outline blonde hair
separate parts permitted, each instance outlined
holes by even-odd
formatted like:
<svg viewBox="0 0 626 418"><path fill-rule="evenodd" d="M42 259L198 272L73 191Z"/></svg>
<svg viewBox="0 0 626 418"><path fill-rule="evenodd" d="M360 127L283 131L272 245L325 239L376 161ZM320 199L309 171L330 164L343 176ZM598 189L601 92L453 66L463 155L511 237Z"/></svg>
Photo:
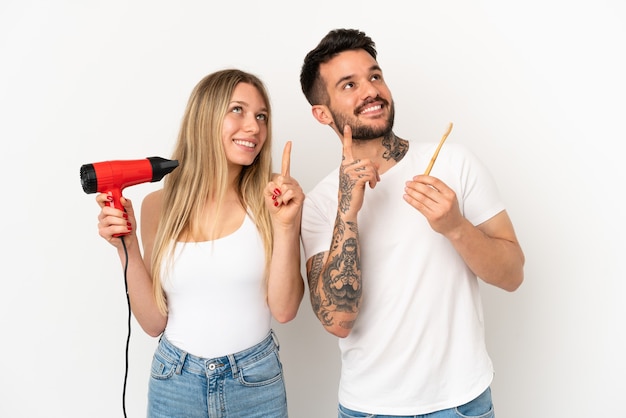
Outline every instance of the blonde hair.
<svg viewBox="0 0 626 418"><path fill-rule="evenodd" d="M255 75L236 69L225 69L205 76L195 87L189 98L172 158L179 161L179 166L164 179L162 206L153 251L151 266L154 294L158 307L163 314L167 314L167 302L162 286L163 267L172 261L176 243L184 236L195 236L199 233L203 208L209 198L216 200L218 215L227 189L228 167L222 140L222 125L235 87L240 83L249 83L259 91L267 107L267 138L258 156L250 166L243 166L238 183L239 199L254 220L264 243L266 264L265 278L268 272L273 240L270 216L264 202L263 191L272 174L271 144L271 113L269 96L263 82Z"/></svg>

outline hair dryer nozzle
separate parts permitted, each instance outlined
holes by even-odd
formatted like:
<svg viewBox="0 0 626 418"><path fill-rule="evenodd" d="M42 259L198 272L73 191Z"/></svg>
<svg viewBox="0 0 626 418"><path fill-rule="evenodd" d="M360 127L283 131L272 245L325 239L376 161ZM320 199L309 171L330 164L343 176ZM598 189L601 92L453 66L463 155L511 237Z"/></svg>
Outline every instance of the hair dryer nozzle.
<svg viewBox="0 0 626 418"><path fill-rule="evenodd" d="M161 180L164 176L168 174L173 170L179 165L177 160L170 160L160 157L149 157L147 158L150 162L152 167L152 172L153 174L151 182L156 182Z"/></svg>

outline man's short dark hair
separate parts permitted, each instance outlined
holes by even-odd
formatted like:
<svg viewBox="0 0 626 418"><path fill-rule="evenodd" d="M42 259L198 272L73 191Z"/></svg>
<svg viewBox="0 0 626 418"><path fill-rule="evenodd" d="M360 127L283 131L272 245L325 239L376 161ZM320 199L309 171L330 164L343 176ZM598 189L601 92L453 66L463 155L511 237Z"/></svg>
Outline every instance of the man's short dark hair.
<svg viewBox="0 0 626 418"><path fill-rule="evenodd" d="M316 47L307 54L301 69L300 80L302 90L307 100L311 105L320 104L327 104L328 98L326 88L320 77L320 65L330 60L339 53L349 50L354 50L363 49L376 59L377 55L374 41L363 32L355 29L336 29L330 31L319 43Z"/></svg>

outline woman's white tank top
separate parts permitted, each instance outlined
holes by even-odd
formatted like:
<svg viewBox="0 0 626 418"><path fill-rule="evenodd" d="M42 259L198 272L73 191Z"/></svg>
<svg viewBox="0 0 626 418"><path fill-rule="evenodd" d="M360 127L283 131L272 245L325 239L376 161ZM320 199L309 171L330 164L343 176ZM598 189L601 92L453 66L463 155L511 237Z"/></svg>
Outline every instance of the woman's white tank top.
<svg viewBox="0 0 626 418"><path fill-rule="evenodd" d="M261 341L270 331L271 314L266 301L265 285L263 276L265 267L264 248L260 235L252 219L246 215L242 224L234 233L214 241L198 242L177 242L175 257L169 268L164 264L163 286L167 299L169 312L168 321L164 334L171 343L190 354L207 358L217 357L241 351Z"/></svg>

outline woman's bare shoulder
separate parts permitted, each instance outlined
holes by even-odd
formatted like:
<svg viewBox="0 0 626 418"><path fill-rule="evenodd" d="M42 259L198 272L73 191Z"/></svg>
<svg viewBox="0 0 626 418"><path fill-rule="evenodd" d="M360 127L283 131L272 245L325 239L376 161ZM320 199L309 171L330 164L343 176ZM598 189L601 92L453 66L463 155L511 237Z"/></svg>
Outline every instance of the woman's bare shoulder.
<svg viewBox="0 0 626 418"><path fill-rule="evenodd" d="M160 214L162 199L163 201L163 190L159 189L148 194L143 198L141 209L142 223L146 222L157 222Z"/></svg>

